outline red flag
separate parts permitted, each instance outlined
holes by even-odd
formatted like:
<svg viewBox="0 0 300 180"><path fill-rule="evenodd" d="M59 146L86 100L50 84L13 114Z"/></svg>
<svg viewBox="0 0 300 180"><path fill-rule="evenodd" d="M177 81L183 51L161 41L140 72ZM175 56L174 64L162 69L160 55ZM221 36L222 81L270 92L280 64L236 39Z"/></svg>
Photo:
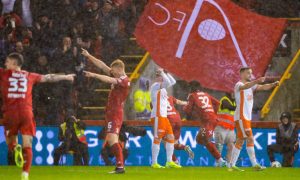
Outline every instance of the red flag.
<svg viewBox="0 0 300 180"><path fill-rule="evenodd" d="M139 44L149 52L156 63L170 72L187 81L198 80L205 87L212 89L224 91L232 91L234 85L239 79L239 69L244 66L248 66L253 68L253 72L256 77L263 76L264 74L286 26L286 20L267 17L259 15L242 8L228 0L150 0L145 9L138 23L135 31L135 35Z"/></svg>

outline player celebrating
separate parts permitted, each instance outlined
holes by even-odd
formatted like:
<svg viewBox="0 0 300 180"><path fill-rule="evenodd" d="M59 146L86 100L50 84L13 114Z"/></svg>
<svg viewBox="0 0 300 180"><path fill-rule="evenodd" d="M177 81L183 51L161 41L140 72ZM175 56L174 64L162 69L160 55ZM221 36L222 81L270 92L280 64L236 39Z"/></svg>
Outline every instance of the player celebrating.
<svg viewBox="0 0 300 180"><path fill-rule="evenodd" d="M12 53L7 56L5 63L6 69L0 68L0 84L3 102L3 107L2 107L4 118L4 123L6 142L8 146L10 153L14 152L15 154L16 163L19 167L23 167L22 179L29 179L29 173L32 161L32 140L35 133L35 124L34 117L32 109L32 90L34 85L38 83L49 82L55 82L63 80L74 81L74 75L53 75L55 74L42 75L21 70L24 61L22 55L18 53ZM19 130L22 135L23 148L17 144L17 137Z"/></svg>
<svg viewBox="0 0 300 180"><path fill-rule="evenodd" d="M237 139L232 151L232 155L229 164L229 171L233 171L231 170L244 171L236 166L236 162L239 156L240 152L245 140L246 140L247 144L247 152L252 165L255 170L262 170L266 168L257 163L255 154L254 145L254 140L251 127L252 112L253 104L253 92L263 90L269 90L274 87L279 85L279 81L269 84L261 85L257 85L265 81L265 77L262 77L255 80L251 81L252 74L252 70L248 67L240 68L240 75L241 81L237 82L234 88L235 97L237 106L234 116L237 135Z"/></svg>
<svg viewBox="0 0 300 180"><path fill-rule="evenodd" d="M193 112L194 109L195 111L196 117L201 119L202 124L196 139L198 144L204 145L215 159L216 159L217 163L222 167L226 165L226 163L221 156L215 145L211 140L213 136L214 130L218 123L217 117L216 113L215 113L219 106L219 101L214 98L208 94L204 92L200 91L202 90L201 84L196 81L192 81L190 84L191 92L188 97L188 102L187 106L184 107L185 112L190 116Z"/></svg>
<svg viewBox="0 0 300 180"><path fill-rule="evenodd" d="M180 144L179 141L181 131L182 121L179 113L176 109L174 105L175 104L183 106L187 105L187 103L186 101L182 101L177 99L172 96L169 96L168 98L167 115L168 115L167 117L169 120L172 127L173 132L175 140L174 149L177 150L185 150L188 154L191 159L195 158L194 157L194 154L190 147L191 146ZM177 160L175 153L173 153L172 159L173 161L178 163Z"/></svg>
<svg viewBox="0 0 300 180"><path fill-rule="evenodd" d="M154 124L153 123L154 136L154 140L152 146L152 168L165 168L158 164L157 160L159 153L160 149L160 145L162 138L165 142L167 159L166 168L181 168L181 166L172 161L172 157L174 150L174 137L171 125L167 117L167 113L168 99L167 91L166 89L174 85L177 81L169 74L164 72L163 69L158 69L156 73L156 79L150 88L152 105L153 107L151 113L151 120Z"/></svg>
<svg viewBox="0 0 300 180"><path fill-rule="evenodd" d="M102 61L96 58L91 55L84 49L82 49L82 54L96 66L102 70L109 76L97 74L85 71L85 76L94 78L98 79L103 82L111 84L111 90L109 94L108 101L106 108L106 113L105 117L106 123L106 140L111 148L111 150L116 158L116 166L115 170L109 173L122 174L120 173L125 173L123 155L123 150L119 142L119 132L122 126L123 120L123 106L129 92L130 82L128 77L126 76L124 63L120 60L116 60L112 62L111 66L109 67Z"/></svg>

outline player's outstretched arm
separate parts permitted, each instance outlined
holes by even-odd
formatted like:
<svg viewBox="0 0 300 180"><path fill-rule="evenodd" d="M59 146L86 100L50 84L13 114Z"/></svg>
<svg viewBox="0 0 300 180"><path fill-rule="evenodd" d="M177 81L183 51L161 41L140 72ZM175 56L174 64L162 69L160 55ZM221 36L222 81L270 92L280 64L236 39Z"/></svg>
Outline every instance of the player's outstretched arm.
<svg viewBox="0 0 300 180"><path fill-rule="evenodd" d="M183 101L178 99L176 99L176 104L178 105L185 106L189 103L187 101Z"/></svg>
<svg viewBox="0 0 300 180"><path fill-rule="evenodd" d="M192 113L192 112L194 105L194 99L191 93L190 95L189 93L187 105L186 104L183 108L184 112L188 115L186 116L190 116Z"/></svg>
<svg viewBox="0 0 300 180"><path fill-rule="evenodd" d="M275 87L278 86L279 86L279 81L275 81L277 82L262 85L258 85L256 90L259 91L265 91L270 90Z"/></svg>
<svg viewBox="0 0 300 180"><path fill-rule="evenodd" d="M49 82L57 82L62 81L64 80L73 82L74 81L74 77L77 75L73 74L66 75L50 74L46 74L48 75L43 75L40 82L42 83Z"/></svg>
<svg viewBox="0 0 300 180"><path fill-rule="evenodd" d="M82 51L81 54L84 56L90 61L97 67L105 72L105 74L108 74L109 76L111 69L111 68L104 63L104 62L99 59L98 59L90 54L88 51L82 48L81 47Z"/></svg>
<svg viewBox="0 0 300 180"><path fill-rule="evenodd" d="M243 90L251 88L256 85L264 82L265 81L265 77L260 77L262 78L259 78L253 81L247 83L241 86L239 86L239 90Z"/></svg>
<svg viewBox="0 0 300 180"><path fill-rule="evenodd" d="M102 75L86 71L84 71L85 76L88 77L97 79L103 82L112 84L116 84L118 83L116 78L108 77L110 76Z"/></svg>

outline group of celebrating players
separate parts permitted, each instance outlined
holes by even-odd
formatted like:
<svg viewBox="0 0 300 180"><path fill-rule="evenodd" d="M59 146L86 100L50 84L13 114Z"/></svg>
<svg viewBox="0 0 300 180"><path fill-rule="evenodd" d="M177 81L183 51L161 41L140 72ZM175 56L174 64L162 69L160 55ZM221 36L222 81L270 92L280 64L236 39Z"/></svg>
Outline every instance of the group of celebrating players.
<svg viewBox="0 0 300 180"><path fill-rule="evenodd" d="M235 165L245 139L247 143L247 151L252 164L255 170L262 170L265 168L257 163L254 148L254 142L251 127L251 118L253 103L253 91L268 90L278 85L278 82L261 85L265 80L265 78L261 78L252 81L252 69L244 66L240 71L240 75L241 79L234 88L234 93L237 105L234 116L235 126L237 134L237 139L232 151L230 159L224 160L212 140L215 128L218 124L217 110L220 102L202 90L201 85L195 81L190 82L190 93L187 101L182 101L168 95L167 89L174 85L176 81L170 74L161 69L157 69L155 81L150 88L152 105L151 120L153 126L154 138L152 146L152 168L181 168L174 154L174 148L178 150L185 150L188 154L190 158L194 158L194 154L189 146L183 145L178 142L180 134L181 122L181 118L178 112L175 108L174 104L182 105L185 112L188 114L194 113L201 118L201 126L197 135L197 143L206 147L216 160L217 164L222 167L228 166L230 171L234 170L243 171ZM8 146L9 157L15 158L17 165L24 167L21 175L22 179L28 179L32 160L32 140L35 135L35 125L34 116L32 110L32 89L35 84L40 83L64 81L74 81L75 75L71 74L67 75L60 75L52 74L42 75L21 70L21 68L24 62L21 54L13 53L7 56L5 63L6 69L0 68L0 82L3 104L3 123L5 131L6 142ZM123 107L130 90L130 82L125 72L125 64L120 60L116 60L109 66L102 61L96 58L83 48L82 55L84 56L104 73L105 75L84 71L85 76L91 78L95 78L105 83L111 84L111 90L109 94L105 115L106 128L106 141L110 147L111 152L116 158L116 169L110 173L125 173L123 154L118 135L122 125L123 119ZM159 154L161 140L165 144L167 161L165 166L159 165L157 159ZM20 131L22 138L23 145L18 145L17 136Z"/></svg>

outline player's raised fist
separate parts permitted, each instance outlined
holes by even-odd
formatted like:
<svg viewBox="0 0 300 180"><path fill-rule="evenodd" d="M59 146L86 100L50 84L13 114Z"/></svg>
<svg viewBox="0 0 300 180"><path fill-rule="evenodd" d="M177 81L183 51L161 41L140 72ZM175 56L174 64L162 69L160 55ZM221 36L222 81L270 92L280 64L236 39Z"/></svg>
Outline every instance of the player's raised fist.
<svg viewBox="0 0 300 180"><path fill-rule="evenodd" d="M86 49L82 48L80 49L82 50L81 54L86 57L90 55L88 51Z"/></svg>

